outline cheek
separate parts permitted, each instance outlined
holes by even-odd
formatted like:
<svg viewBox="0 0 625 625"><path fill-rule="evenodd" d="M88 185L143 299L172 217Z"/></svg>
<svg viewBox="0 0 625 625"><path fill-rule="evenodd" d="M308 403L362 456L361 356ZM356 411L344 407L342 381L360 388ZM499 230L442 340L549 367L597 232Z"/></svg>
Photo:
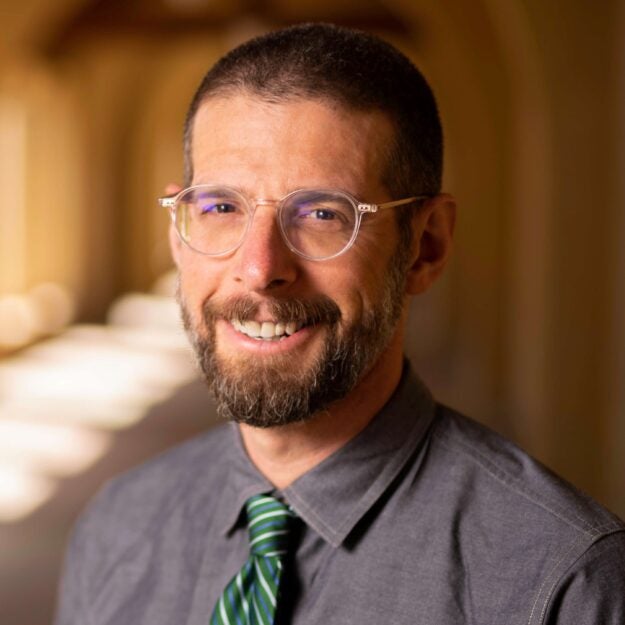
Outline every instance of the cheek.
<svg viewBox="0 0 625 625"><path fill-rule="evenodd" d="M190 312L194 312L196 308L200 307L206 300L211 298L218 287L221 272L207 259L200 259L200 263L196 258L191 259L183 257L178 267L179 282L180 294Z"/></svg>
<svg viewBox="0 0 625 625"><path fill-rule="evenodd" d="M340 267L323 267L323 271L309 273L309 283L311 287L311 294L319 294L327 296L337 304L341 312L343 325L347 325L362 318L363 309L367 306L368 297L361 291L361 277L358 272L352 271L342 262Z"/></svg>
<svg viewBox="0 0 625 625"><path fill-rule="evenodd" d="M383 294L388 279L390 259L389 250L379 244L379 238L374 245L360 247L354 251L351 261L350 284L352 289L355 290L362 309L370 310L376 306Z"/></svg>

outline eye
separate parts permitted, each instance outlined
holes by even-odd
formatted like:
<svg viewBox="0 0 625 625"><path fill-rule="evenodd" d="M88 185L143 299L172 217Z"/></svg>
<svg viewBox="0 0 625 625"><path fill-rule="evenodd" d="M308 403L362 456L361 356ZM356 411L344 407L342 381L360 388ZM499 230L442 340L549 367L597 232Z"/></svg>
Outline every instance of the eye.
<svg viewBox="0 0 625 625"><path fill-rule="evenodd" d="M224 214L236 212L237 208L235 204L227 202L219 201L205 200L199 202L199 212L202 214Z"/></svg>
<svg viewBox="0 0 625 625"><path fill-rule="evenodd" d="M302 205L298 207L293 217L302 224L319 226L326 225L342 226L351 222L350 217L353 212L350 207L345 207L336 202L331 203L329 202L324 205L313 204L311 205Z"/></svg>
<svg viewBox="0 0 625 625"><path fill-rule="evenodd" d="M298 213L298 218L303 219L311 219L325 221L330 221L339 218L339 215L334 211L329 209L323 208L314 208L312 209L301 209Z"/></svg>
<svg viewBox="0 0 625 625"><path fill-rule="evenodd" d="M198 198L196 201L196 210L199 215L225 215L237 213L240 209L237 203L230 200L219 199L215 198Z"/></svg>

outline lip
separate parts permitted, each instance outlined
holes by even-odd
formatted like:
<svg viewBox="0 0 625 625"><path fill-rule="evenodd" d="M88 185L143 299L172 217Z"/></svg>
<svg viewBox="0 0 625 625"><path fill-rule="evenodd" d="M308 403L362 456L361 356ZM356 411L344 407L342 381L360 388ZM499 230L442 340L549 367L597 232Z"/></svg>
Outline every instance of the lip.
<svg viewBox="0 0 625 625"><path fill-rule="evenodd" d="M217 334L222 336L225 344L250 352L250 353L271 355L285 353L302 346L305 343L311 339L315 332L319 330L320 326L306 326L289 336L285 336L279 340L261 340L250 337L240 332L236 331L229 321L219 319L216 325Z"/></svg>

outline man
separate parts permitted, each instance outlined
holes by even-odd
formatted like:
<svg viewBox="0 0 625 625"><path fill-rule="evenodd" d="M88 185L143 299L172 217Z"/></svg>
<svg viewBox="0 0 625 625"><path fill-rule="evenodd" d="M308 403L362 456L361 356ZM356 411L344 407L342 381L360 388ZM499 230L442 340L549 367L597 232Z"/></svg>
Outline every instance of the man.
<svg viewBox="0 0 625 625"><path fill-rule="evenodd" d="M455 211L454 199L441 193L442 134L433 95L420 73L394 48L368 35L324 25L302 25L257 38L228 54L207 74L192 103L186 123L186 188L161 201L172 212L171 248L179 273L179 297L184 323L221 413L231 422L110 483L78 523L68 555L57 625L257 623L452 624L625 623L625 525L558 479L510 443L433 401L401 357L408 298L424 292L442 272L450 253Z"/></svg>

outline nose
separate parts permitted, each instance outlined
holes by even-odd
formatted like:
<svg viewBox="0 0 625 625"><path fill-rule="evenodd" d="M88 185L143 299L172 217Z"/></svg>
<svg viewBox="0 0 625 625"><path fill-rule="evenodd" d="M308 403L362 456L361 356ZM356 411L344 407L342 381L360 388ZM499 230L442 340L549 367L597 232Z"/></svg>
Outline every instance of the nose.
<svg viewBox="0 0 625 625"><path fill-rule="evenodd" d="M274 291L278 289L287 287L295 281L297 274L297 257L287 246L282 237L276 217L275 207L270 206L258 205L253 215L251 223L245 239L236 253L235 274L235 281L242 283L248 291L261 292Z"/></svg>

